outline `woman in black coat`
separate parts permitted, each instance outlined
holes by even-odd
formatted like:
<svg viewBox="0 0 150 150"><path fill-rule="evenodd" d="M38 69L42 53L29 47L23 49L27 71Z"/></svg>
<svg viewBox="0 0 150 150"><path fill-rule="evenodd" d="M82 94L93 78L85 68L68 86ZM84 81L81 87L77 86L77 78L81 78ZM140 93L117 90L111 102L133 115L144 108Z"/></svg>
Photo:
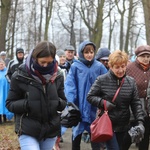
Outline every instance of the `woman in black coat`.
<svg viewBox="0 0 150 150"><path fill-rule="evenodd" d="M9 110L15 114L15 132L18 134L21 150L33 149L36 150L50 150L52 149L60 129L60 112L65 108L66 104L66 99L64 93L64 78L62 73L58 70L57 63L55 59L56 49L52 43L45 41L38 43L28 56L25 63L21 65L18 69L13 75L11 81L10 90L6 102L6 106Z"/></svg>
<svg viewBox="0 0 150 150"><path fill-rule="evenodd" d="M144 133L144 129L143 122L144 121L143 112L140 101L138 96L137 87L135 81L132 77L126 76L126 68L128 60L128 57L126 53L119 50L118 50L110 54L108 63L110 68L109 72L105 74L98 77L92 86L88 94L87 99L92 105L104 110L103 103L105 99L107 101L107 105L106 105L110 119L111 119L114 133L112 138L108 141L106 141L107 150L123 150L122 146L125 134L128 132L128 127L130 115L130 108L129 110L130 106L136 119L138 123L135 129L137 129L139 134L132 140L135 140L143 138ZM122 85L119 93L114 102L112 102L112 100L115 94L121 83L122 81L124 85Z"/></svg>

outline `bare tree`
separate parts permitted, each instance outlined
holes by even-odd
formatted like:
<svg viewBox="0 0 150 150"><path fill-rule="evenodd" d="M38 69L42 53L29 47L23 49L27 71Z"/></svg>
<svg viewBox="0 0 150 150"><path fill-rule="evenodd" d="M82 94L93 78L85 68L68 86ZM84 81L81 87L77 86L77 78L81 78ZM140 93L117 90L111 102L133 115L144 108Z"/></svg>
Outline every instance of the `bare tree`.
<svg viewBox="0 0 150 150"><path fill-rule="evenodd" d="M40 19L39 28L38 39L39 43L41 41L42 31L42 25L43 11L43 5L41 0L40 3Z"/></svg>
<svg viewBox="0 0 150 150"><path fill-rule="evenodd" d="M13 18L12 23L13 21L12 26L12 32L11 45L10 50L11 48L11 56L10 54L11 60L13 58L13 54L14 42L15 26L16 28L15 24L16 26L16 17L18 2L18 0L15 0L15 6L13 11L14 13L13 14Z"/></svg>
<svg viewBox="0 0 150 150"><path fill-rule="evenodd" d="M124 49L126 53L130 53L128 51L129 41L131 26L132 19L133 17L132 13L133 11L133 6L134 8L133 4L133 0L129 0L129 5L128 18L127 28L126 32L125 43Z"/></svg>
<svg viewBox="0 0 150 150"><path fill-rule="evenodd" d="M103 15L103 11L105 0L97 0L97 4L96 5L94 0L86 1L88 0L80 0L80 4L81 8L80 8L79 12L85 24L89 30L89 34L90 40L94 42L96 45L96 47L100 47L101 40L103 35L103 22L104 20ZM95 19L94 17L95 15Z"/></svg>
<svg viewBox="0 0 150 150"><path fill-rule="evenodd" d="M6 30L7 24L9 17L9 15L11 7L11 0L1 0L1 7L0 12L1 10L0 26L0 42L1 40L0 45L0 51L5 50L6 38Z"/></svg>
<svg viewBox="0 0 150 150"><path fill-rule="evenodd" d="M52 14L53 4L53 0L46 0L46 8L45 6L46 12L45 13L46 17L45 30L44 36L44 40L48 40L48 32L50 21Z"/></svg>
<svg viewBox="0 0 150 150"><path fill-rule="evenodd" d="M119 37L120 41L119 39L120 43L119 49L122 50L124 45L124 37L123 39L124 35L124 17L126 9L125 5L126 1L126 0L121 1L121 4L120 2L119 4L120 0L115 0L115 3L117 7L118 11L118 12L120 15L120 39ZM122 8L120 8L121 6L122 3Z"/></svg>
<svg viewBox="0 0 150 150"><path fill-rule="evenodd" d="M64 3L66 7L66 11L67 13L65 18L64 15L64 10L60 8L62 8L61 3L60 5L58 1L57 6L57 12L58 12L57 14L62 26L63 26L63 28L67 31L70 36L69 37L69 42L70 42L69 44L74 46L75 50L76 48L76 37L74 24L76 20L76 4L77 4L76 0L72 0L68 3L69 2L64 2Z"/></svg>
<svg viewBox="0 0 150 150"><path fill-rule="evenodd" d="M143 7L144 13L145 24L146 30L146 36L147 44L149 44L150 46L150 10L149 12L150 8L150 0L142 0Z"/></svg>

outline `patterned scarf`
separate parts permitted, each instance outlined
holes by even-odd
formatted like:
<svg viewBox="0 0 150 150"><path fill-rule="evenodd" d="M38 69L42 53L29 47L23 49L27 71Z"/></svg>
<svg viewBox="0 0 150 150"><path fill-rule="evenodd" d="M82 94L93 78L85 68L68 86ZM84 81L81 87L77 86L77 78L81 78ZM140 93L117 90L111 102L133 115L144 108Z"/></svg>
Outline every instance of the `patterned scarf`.
<svg viewBox="0 0 150 150"><path fill-rule="evenodd" d="M32 56L32 51L31 51L26 60L25 64L29 74L39 82L45 85L46 83L51 82L53 83L57 76L58 65L56 59L54 59L54 61L46 67L43 67L38 64L32 57L31 54Z"/></svg>

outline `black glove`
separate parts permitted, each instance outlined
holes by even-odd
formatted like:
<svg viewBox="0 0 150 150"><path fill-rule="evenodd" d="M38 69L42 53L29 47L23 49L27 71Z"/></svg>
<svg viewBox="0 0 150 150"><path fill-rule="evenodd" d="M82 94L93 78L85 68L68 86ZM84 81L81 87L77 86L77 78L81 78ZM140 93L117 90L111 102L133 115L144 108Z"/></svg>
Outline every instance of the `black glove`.
<svg viewBox="0 0 150 150"><path fill-rule="evenodd" d="M116 105L108 101L106 101L106 107L108 111L109 111L114 108L116 107ZM100 103L100 106L103 107L104 107L104 100L102 99Z"/></svg>

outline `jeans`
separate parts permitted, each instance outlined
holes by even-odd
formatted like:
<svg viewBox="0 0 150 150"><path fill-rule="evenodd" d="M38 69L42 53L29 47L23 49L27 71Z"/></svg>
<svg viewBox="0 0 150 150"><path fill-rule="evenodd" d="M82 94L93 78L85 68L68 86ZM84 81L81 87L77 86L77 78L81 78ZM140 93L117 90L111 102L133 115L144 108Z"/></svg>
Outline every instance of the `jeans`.
<svg viewBox="0 0 150 150"><path fill-rule="evenodd" d="M115 132L111 140L107 141L106 144L107 150L119 150L119 146L117 140Z"/></svg>
<svg viewBox="0 0 150 150"><path fill-rule="evenodd" d="M52 138L48 138L44 140L39 141L35 138L31 136L27 135L22 135L19 137L19 141L21 149L22 150L52 150L56 140L56 137Z"/></svg>
<svg viewBox="0 0 150 150"><path fill-rule="evenodd" d="M124 137L126 133L127 132L114 132L112 139L106 142L106 144L107 150L123 150L123 146L122 148L124 141Z"/></svg>

